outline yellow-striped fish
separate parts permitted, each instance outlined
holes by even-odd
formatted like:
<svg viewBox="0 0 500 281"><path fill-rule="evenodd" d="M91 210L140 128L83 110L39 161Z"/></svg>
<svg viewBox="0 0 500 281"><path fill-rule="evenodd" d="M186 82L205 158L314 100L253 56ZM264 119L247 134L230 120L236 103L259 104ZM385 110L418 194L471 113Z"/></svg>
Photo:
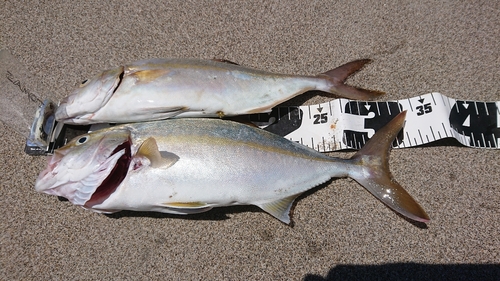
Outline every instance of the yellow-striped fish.
<svg viewBox="0 0 500 281"><path fill-rule="evenodd" d="M405 118L404 111L375 134L363 148L349 159L332 158L309 148L263 130L227 120L213 119L175 119L122 125L93 132L76 138L55 152L49 159L47 168L40 174L35 186L37 191L65 197L74 204L99 212L111 213L122 210L149 211L178 214L193 214L207 211L214 207L237 205L255 205L286 223L290 222L289 213L294 199L304 192L335 177L352 177L385 204L397 212L413 220L425 222L430 219L419 205L391 176L388 166L388 160L391 143L403 126Z"/></svg>

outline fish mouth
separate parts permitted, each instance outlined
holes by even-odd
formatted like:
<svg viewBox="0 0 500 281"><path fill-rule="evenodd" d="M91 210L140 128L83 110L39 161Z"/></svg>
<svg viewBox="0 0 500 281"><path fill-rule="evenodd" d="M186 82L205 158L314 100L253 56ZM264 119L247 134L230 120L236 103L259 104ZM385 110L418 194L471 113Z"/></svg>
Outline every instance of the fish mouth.
<svg viewBox="0 0 500 281"><path fill-rule="evenodd" d="M65 120L69 118L69 115L67 111L67 105L69 101L69 97L65 97L60 103L57 109L56 108L55 116L56 120L60 122Z"/></svg>
<svg viewBox="0 0 500 281"><path fill-rule="evenodd" d="M122 156L116 161L115 165L109 174L94 191L89 200L86 201L84 207L88 208L92 208L93 206L101 204L113 194L126 177L128 172L128 169L132 159L131 152L131 142L130 138L120 145L116 147L110 155L110 157L123 150L125 150Z"/></svg>

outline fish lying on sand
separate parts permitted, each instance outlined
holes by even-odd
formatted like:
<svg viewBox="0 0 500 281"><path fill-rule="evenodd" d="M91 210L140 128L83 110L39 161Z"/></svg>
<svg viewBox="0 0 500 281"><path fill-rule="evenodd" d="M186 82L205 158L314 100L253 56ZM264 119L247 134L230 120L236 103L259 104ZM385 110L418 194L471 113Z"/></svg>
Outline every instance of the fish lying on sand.
<svg viewBox="0 0 500 281"><path fill-rule="evenodd" d="M430 219L419 205L391 176L388 165L391 143L403 126L406 112L402 112L387 125L376 133L362 149L349 159L333 158L271 133L239 123L218 119L175 119L122 125L100 130L75 138L65 146L56 150L48 159L47 168L39 174L35 187L37 191L64 197L76 205L99 212L110 213L122 210L149 211L177 214L190 214L208 211L214 207L237 205L256 205L285 223L290 223L289 212L294 200L302 193L335 177L350 177L354 179L385 204L397 212L413 220L426 222Z"/></svg>
<svg viewBox="0 0 500 281"><path fill-rule="evenodd" d="M176 117L219 117L268 112L275 106L307 91L316 90L327 92L351 99L369 100L381 96L382 92L361 89L344 84L345 79L368 63L368 59L354 61L316 76L306 76L278 74L254 69L219 60L177 59L151 59L136 62L104 71L93 78L85 81L70 95L63 100L56 112L56 120L68 124L121 123L158 120Z"/></svg>

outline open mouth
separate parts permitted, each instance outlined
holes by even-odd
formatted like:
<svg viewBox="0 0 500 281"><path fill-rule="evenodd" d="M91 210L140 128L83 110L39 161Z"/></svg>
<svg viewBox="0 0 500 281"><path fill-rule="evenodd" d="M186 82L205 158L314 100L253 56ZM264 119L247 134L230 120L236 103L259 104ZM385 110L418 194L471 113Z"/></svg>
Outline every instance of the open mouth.
<svg viewBox="0 0 500 281"><path fill-rule="evenodd" d="M100 204L106 200L118 187L126 177L131 160L131 142L129 138L127 141L116 147L114 151L109 155L111 156L124 149L125 149L125 153L119 158L114 167L110 173L106 178L96 189L89 200L85 203L85 207L91 208L93 206Z"/></svg>

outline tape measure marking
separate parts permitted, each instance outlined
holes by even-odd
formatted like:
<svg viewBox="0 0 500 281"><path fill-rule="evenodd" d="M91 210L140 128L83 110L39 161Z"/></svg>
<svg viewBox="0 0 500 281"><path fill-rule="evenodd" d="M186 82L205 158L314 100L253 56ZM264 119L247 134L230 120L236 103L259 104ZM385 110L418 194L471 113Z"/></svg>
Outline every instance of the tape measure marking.
<svg viewBox="0 0 500 281"><path fill-rule="evenodd" d="M433 142L445 138L453 137L465 146L481 148L498 149L500 136L500 102L483 102L455 100L439 93L430 93L415 97L395 101L373 102L338 99L316 105L284 107L278 107L268 114L257 114L249 116L250 120L262 128L322 152L326 152L344 149L360 149L373 134L387 123L401 111L408 110L404 131L398 137L393 146L399 148L413 147Z"/></svg>

